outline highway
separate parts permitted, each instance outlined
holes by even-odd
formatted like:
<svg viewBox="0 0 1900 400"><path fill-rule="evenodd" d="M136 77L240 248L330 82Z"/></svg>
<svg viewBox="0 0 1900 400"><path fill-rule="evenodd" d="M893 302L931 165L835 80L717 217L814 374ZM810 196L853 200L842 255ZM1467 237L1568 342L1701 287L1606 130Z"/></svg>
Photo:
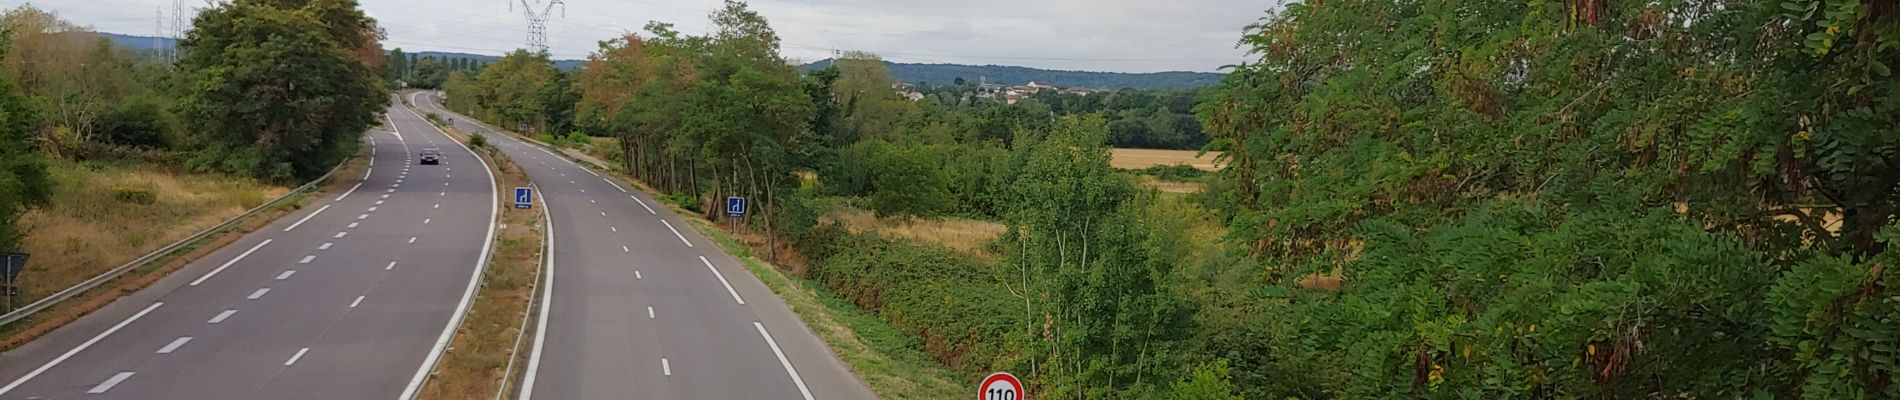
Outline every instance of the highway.
<svg viewBox="0 0 1900 400"><path fill-rule="evenodd" d="M494 179L475 156L393 99L387 120L394 132L378 131L366 135L373 155L365 175L335 178L356 182L347 192L322 194L309 205L243 237L145 288L0 357L0 399L392 399L416 388L422 373L444 350L443 340L469 302L493 235L497 203ZM444 152L442 165L416 165L415 154L430 146Z"/></svg>
<svg viewBox="0 0 1900 400"><path fill-rule="evenodd" d="M440 107L432 93L414 92L408 96L422 110L453 117L459 130L482 133L529 174L539 188L551 215L553 249L537 338L533 338L519 399L871 399L876 397L773 292L715 243L698 234L683 217L672 213L647 193L579 166L543 148L508 136Z"/></svg>

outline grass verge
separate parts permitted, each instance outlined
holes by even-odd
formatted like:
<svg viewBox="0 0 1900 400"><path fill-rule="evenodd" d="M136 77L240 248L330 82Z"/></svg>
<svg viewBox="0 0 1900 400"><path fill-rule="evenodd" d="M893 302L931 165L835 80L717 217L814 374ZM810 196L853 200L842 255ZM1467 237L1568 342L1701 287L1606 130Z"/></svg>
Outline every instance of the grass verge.
<svg viewBox="0 0 1900 400"><path fill-rule="evenodd" d="M234 216L287 192L289 188L265 185L252 180L214 174L175 174L129 165L86 165L56 161L51 168L57 183L51 206L31 211L24 217L29 235L22 248L33 255L30 268L21 275L22 294L15 307L55 293ZM295 194L284 202L248 217L230 227L207 236L85 292L0 329L0 352L27 343L139 290L291 212L303 208L318 196ZM367 146L335 172L334 178L314 192L332 193L342 189L367 167Z"/></svg>
<svg viewBox="0 0 1900 400"><path fill-rule="evenodd" d="M540 210L521 210L512 208L512 192L498 191L501 219L494 250L475 298L452 342L421 394L425 399L472 399L491 398L504 389L501 382L516 352L516 345L528 326L524 322L531 311L533 292L544 247L543 222ZM487 162L500 188L528 186L530 182L524 171L492 146L470 146ZM453 128L439 125L439 119L430 118L459 142L469 143L470 137Z"/></svg>

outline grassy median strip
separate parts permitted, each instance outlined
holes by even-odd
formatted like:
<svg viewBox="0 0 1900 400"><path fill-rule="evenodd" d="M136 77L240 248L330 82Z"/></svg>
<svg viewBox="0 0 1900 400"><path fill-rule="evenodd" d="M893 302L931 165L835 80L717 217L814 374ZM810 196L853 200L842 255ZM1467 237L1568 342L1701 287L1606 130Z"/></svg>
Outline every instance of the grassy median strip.
<svg viewBox="0 0 1900 400"><path fill-rule="evenodd" d="M25 218L32 233L24 247L34 254L29 270L21 276L23 294L15 303L16 307L71 286L232 217L287 192L289 188L263 186L252 181L221 176L180 175L115 166L55 165L54 171L61 184L55 187L54 208L30 211ZM231 227L205 237L36 314L0 328L0 350L8 350L38 338L153 283L289 213L294 212L323 197L295 193L284 202L246 218ZM367 167L369 146L364 146L335 173L329 182L311 190L315 193L336 193L348 188Z"/></svg>
<svg viewBox="0 0 1900 400"><path fill-rule="evenodd" d="M503 390L502 382L527 326L523 322L529 312L544 246L542 211L514 209L511 188L530 185L525 172L484 140L475 140L451 127L444 126L431 114L429 120L461 142L477 144L469 146L485 159L498 181L501 220L493 253L474 301L448 349L421 394L422 399L478 399L493 398ZM519 365L512 372L519 374Z"/></svg>

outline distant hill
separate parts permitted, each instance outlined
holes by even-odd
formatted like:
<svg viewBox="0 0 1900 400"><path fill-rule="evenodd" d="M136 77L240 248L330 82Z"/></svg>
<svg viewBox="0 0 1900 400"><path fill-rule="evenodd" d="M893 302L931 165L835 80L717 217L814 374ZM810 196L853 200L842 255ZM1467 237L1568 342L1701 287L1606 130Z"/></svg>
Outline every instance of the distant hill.
<svg viewBox="0 0 1900 400"><path fill-rule="evenodd" d="M892 76L899 81L908 83L927 82L933 84L949 84L959 77L973 83L983 79L992 84L1022 84L1032 81L1066 87L1079 87L1105 89L1136 88L1141 89L1194 88L1217 84L1225 74L1196 72L1128 73L1049 70L1017 66L942 64L923 64L895 63L886 61ZM832 64L831 58L800 66L804 70L809 71L825 68Z"/></svg>

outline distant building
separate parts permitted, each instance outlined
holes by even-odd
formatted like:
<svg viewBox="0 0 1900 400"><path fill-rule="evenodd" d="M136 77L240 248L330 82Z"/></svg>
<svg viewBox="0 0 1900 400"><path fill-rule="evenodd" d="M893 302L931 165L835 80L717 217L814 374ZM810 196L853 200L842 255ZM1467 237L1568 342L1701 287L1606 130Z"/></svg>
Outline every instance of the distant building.
<svg viewBox="0 0 1900 400"><path fill-rule="evenodd" d="M909 92L903 95L909 100L914 102L922 100L926 96L923 94L918 92Z"/></svg>

